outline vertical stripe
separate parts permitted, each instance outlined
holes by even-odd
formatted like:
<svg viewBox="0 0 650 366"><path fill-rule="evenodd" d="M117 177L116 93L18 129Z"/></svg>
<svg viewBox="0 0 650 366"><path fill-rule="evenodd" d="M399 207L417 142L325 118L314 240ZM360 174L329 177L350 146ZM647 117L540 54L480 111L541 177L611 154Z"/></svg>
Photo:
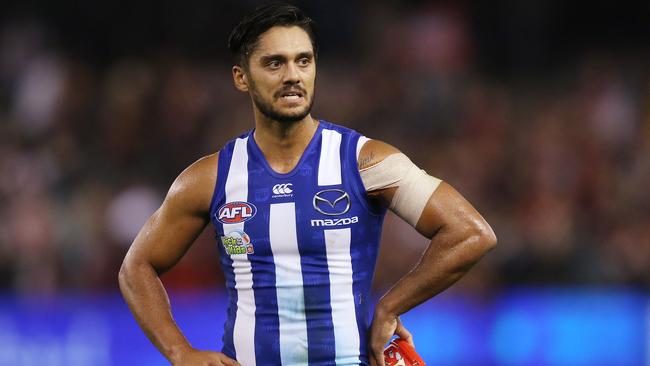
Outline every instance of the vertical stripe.
<svg viewBox="0 0 650 366"><path fill-rule="evenodd" d="M251 265L246 254L231 255L237 295L237 308L233 334L234 343L237 360L242 364L248 366L255 366L255 358L254 342L255 330L255 305ZM248 137L236 139L230 167L225 187L226 202L243 201L248 201L248 171L247 166L248 162L247 143ZM223 224L224 236L235 230L244 231L244 222L232 224Z"/></svg>
<svg viewBox="0 0 650 366"><path fill-rule="evenodd" d="M370 140L370 139L364 136L360 136L357 143L356 150L356 158L358 162L359 155L362 148L365 144L366 142Z"/></svg>
<svg viewBox="0 0 650 366"><path fill-rule="evenodd" d="M341 176L341 169L340 148L342 136L339 132L333 130L323 129L322 134L321 151L319 164L318 177L318 186L333 185L338 185L342 183Z"/></svg>
<svg viewBox="0 0 650 366"><path fill-rule="evenodd" d="M307 334L309 342L309 365L332 365L336 357L334 328L331 315L332 311L330 292L330 282L329 271L327 267L327 252L323 229L314 230L305 219L301 219L301 215L308 216L312 215L304 215L305 210L297 211L299 248L301 256L302 279L304 286L304 296L307 327ZM297 202L307 202L311 205L311 199L302 199ZM313 177L314 185L317 177Z"/></svg>
<svg viewBox="0 0 650 366"><path fill-rule="evenodd" d="M280 352L282 364L308 364L308 344L304 297L301 264L296 231L296 223L295 202L270 204L270 213L269 234L271 246L275 263L276 285L280 334Z"/></svg>
<svg viewBox="0 0 650 366"><path fill-rule="evenodd" d="M329 270L331 303L332 307L332 318L335 335L336 364L351 364L359 362L359 350L360 342L355 311L350 310L355 308L353 292L353 276L352 263L350 254L351 234L351 228L325 230L324 233L327 251L327 261Z"/></svg>
<svg viewBox="0 0 650 366"><path fill-rule="evenodd" d="M218 166L216 190L211 207L211 217L216 230L216 238L218 242L219 256L222 270L226 280L226 286L228 293L227 319L224 325L224 331L222 339L223 343L222 352L231 358L235 358L235 351L233 337L234 322L236 313L237 293L234 289L235 283L232 261L221 243L220 237L223 236L223 224L217 219L219 206L225 202L225 185L230 167L235 141L227 143L219 153L219 161Z"/></svg>
<svg viewBox="0 0 650 366"><path fill-rule="evenodd" d="M256 205L258 212L255 218L246 222L246 232L249 236L254 250L249 256L253 274L253 283L256 308L255 313L255 341L256 365L281 365L280 350L278 310L276 293L275 268L275 259L272 254L269 238L269 194L263 192L270 192L271 188L275 182L268 179L268 174L260 163L260 157L255 149L254 140L249 140L248 149L249 157L248 170L249 176L248 180L250 196L250 202Z"/></svg>

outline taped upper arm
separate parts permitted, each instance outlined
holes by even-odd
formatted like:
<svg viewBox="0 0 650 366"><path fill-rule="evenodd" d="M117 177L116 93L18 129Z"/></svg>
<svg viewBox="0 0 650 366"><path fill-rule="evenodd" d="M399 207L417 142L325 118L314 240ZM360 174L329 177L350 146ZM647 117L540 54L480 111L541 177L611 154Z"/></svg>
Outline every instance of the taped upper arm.
<svg viewBox="0 0 650 366"><path fill-rule="evenodd" d="M370 140L362 148L358 159L361 179L370 198L379 198L381 202L410 224L415 227L430 197L440 184L440 180L429 175L423 170L418 167L407 157L397 149L388 144L375 140Z"/></svg>
<svg viewBox="0 0 650 366"><path fill-rule="evenodd" d="M399 189L406 188L397 194L398 187L393 187L367 191L369 196L381 199L387 207L411 224L421 234L430 238L443 227L452 227L461 232L487 232L494 236L489 226L478 212L464 197L448 184L428 175L428 178L420 177L414 188L413 184L400 186ZM384 162L387 157L402 153L399 150L388 144L377 140L369 140L362 146L358 159L359 171L366 171ZM407 213L415 205L419 205L417 218L412 212ZM377 182L383 179L385 183L398 178L389 176L374 181ZM420 169L410 169L411 173L415 174ZM401 203L394 203L401 198L407 198ZM392 171L388 165L388 172ZM365 179L369 182L373 181Z"/></svg>

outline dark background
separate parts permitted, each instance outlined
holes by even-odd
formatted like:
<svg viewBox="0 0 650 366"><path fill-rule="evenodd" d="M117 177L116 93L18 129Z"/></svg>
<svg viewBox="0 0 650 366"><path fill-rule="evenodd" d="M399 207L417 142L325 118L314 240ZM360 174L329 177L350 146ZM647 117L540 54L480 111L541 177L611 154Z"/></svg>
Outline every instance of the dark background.
<svg viewBox="0 0 650 366"><path fill-rule="evenodd" d="M650 281L650 148L650 75L649 71L650 2L579 2L538 1L429 2L425 1L296 2L318 23L321 47L314 116L343 124L397 146L428 172L449 182L468 198L491 223L499 239L499 244L455 289L485 295L516 285L649 287ZM219 149L224 142L253 126L249 98L232 88L226 37L240 18L261 1L187 1L57 1L7 1L0 3L0 287L7 292L49 294L65 291L99 292L117 289L117 271L130 242L146 218L158 207L172 181L190 162ZM378 293L389 286L416 261L427 241L391 216L387 219L375 287ZM184 259L164 279L169 287L186 289L222 286L213 234L210 227Z"/></svg>

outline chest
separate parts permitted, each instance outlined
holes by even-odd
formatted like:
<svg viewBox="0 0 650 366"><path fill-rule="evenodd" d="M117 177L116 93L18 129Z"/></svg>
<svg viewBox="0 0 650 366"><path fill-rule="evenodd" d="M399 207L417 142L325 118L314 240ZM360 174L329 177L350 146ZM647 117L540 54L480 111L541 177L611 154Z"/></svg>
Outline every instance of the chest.
<svg viewBox="0 0 650 366"><path fill-rule="evenodd" d="M309 161L304 161L291 176L271 175L262 167L250 161L247 180L240 180L246 187L236 188L248 190L247 201L234 202L223 200L214 214L217 221L222 224L220 235L223 241L236 244L237 240L245 233L245 239L254 245L253 253L264 256L289 254L299 250L301 255L321 253L326 230L356 230L368 223L360 198L354 194L352 182L342 179L340 184L324 186L319 185L314 165Z"/></svg>

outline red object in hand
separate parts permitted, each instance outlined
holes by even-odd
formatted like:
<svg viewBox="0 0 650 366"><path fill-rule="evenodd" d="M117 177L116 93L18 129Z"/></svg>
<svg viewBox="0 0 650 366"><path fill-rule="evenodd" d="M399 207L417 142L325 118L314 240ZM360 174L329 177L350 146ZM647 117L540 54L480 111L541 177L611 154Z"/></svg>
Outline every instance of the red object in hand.
<svg viewBox="0 0 650 366"><path fill-rule="evenodd" d="M405 340L401 338L397 338L392 341L384 351L384 360L386 366L426 366L424 362L411 345Z"/></svg>

